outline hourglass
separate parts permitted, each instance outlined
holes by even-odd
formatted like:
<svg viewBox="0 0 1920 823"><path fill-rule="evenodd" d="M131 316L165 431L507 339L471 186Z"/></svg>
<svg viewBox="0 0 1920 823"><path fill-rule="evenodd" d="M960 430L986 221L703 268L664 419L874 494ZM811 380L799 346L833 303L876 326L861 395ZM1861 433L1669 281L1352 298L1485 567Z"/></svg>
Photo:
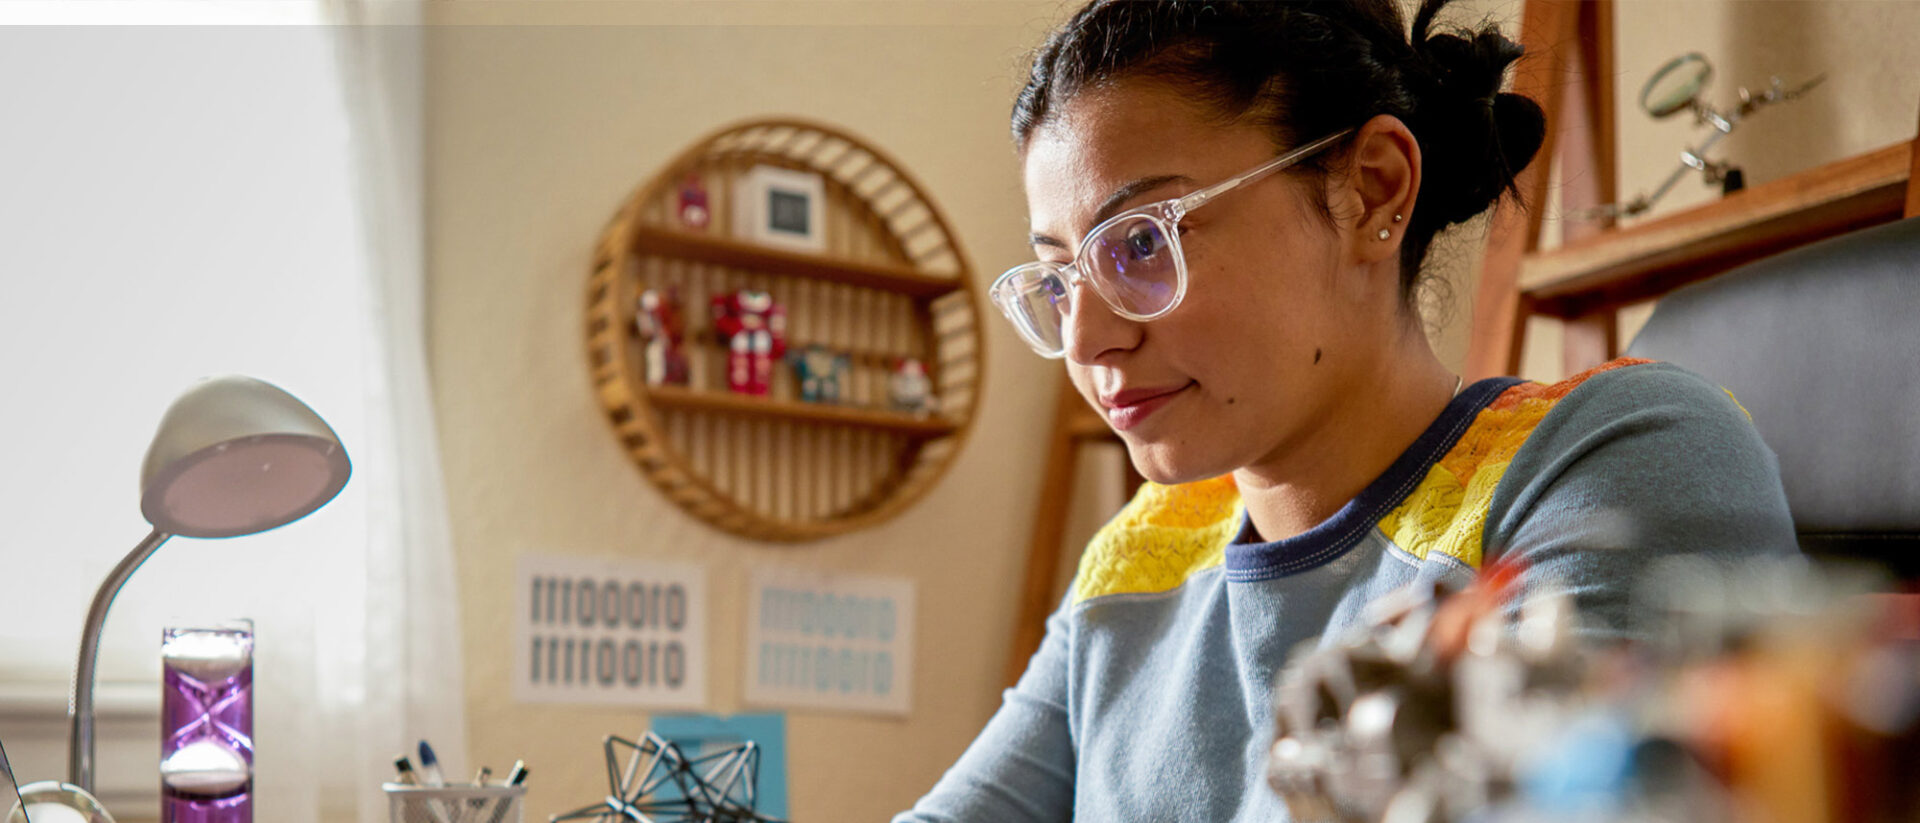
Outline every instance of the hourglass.
<svg viewBox="0 0 1920 823"><path fill-rule="evenodd" d="M163 680L161 760L162 823L251 823L252 731L252 658L254 641L251 621L237 621L212 628L170 628L163 630Z"/></svg>

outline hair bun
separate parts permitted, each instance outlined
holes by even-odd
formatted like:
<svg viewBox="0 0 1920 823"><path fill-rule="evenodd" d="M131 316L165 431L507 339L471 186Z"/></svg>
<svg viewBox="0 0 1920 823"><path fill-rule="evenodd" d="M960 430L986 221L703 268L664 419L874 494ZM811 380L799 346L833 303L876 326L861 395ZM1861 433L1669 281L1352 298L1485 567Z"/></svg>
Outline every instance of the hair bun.
<svg viewBox="0 0 1920 823"><path fill-rule="evenodd" d="M1543 144L1546 131L1545 113L1535 101L1522 95L1510 93L1500 93L1493 100L1493 118L1501 152L1510 175L1514 177L1531 162Z"/></svg>
<svg viewBox="0 0 1920 823"><path fill-rule="evenodd" d="M1488 30L1474 35L1471 40L1452 34L1440 34L1427 37L1415 47L1427 60L1438 90L1447 97L1463 101L1482 101L1490 107L1502 84L1505 69L1522 55L1522 48L1496 31Z"/></svg>
<svg viewBox="0 0 1920 823"><path fill-rule="evenodd" d="M1430 152L1429 179L1436 184L1422 203L1437 208L1440 225L1465 221L1489 207L1503 192L1516 192L1516 176L1536 155L1545 137L1545 114L1536 103L1524 96L1500 91L1507 68L1523 55L1523 49L1490 24L1478 31L1429 34L1435 15L1449 0L1424 0L1415 17L1411 40L1416 58L1414 86L1419 100L1415 107L1425 123Z"/></svg>

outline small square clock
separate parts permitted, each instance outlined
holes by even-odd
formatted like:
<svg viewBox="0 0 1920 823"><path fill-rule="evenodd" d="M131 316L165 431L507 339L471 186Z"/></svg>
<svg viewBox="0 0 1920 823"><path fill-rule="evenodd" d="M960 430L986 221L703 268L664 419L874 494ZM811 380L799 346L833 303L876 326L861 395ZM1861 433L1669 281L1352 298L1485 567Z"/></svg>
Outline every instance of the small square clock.
<svg viewBox="0 0 1920 823"><path fill-rule="evenodd" d="M799 250L819 252L825 250L824 211L824 187L822 178L817 174L770 166L762 165L751 168L737 183L733 226L737 236L759 243Z"/></svg>

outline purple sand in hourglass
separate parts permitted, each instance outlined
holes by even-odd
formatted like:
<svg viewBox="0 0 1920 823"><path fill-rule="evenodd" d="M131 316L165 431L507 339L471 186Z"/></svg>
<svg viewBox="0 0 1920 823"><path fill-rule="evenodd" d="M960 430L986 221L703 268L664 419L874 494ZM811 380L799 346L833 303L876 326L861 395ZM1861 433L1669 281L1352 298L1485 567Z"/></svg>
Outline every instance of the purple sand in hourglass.
<svg viewBox="0 0 1920 823"><path fill-rule="evenodd" d="M252 710L252 634L250 629L166 629L163 635L162 780L162 823L251 823Z"/></svg>

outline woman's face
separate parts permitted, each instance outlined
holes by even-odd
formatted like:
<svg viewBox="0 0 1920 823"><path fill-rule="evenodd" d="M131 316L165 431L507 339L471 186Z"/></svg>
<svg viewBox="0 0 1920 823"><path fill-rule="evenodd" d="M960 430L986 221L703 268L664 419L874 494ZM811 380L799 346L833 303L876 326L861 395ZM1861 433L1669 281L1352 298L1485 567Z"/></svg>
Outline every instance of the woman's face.
<svg viewBox="0 0 1920 823"><path fill-rule="evenodd" d="M1341 426L1338 401L1369 379L1381 379L1385 324L1397 324L1397 284L1361 270L1351 259L1352 232L1336 230L1310 196L1308 178L1281 173L1235 189L1191 213L1180 224L1189 280L1185 300L1169 314L1144 324L1118 316L1084 283L1076 286L1074 314L1066 329L1068 371L1077 389L1124 439L1138 471L1158 483L1186 482L1279 461ZM1125 80L1083 91L1030 136L1023 161L1035 253L1042 261L1069 262L1087 230L1111 215L1182 195L1240 174L1287 150L1258 125L1230 124L1184 100L1178 90L1158 83ZM1337 216L1343 205L1336 192L1331 204Z"/></svg>

